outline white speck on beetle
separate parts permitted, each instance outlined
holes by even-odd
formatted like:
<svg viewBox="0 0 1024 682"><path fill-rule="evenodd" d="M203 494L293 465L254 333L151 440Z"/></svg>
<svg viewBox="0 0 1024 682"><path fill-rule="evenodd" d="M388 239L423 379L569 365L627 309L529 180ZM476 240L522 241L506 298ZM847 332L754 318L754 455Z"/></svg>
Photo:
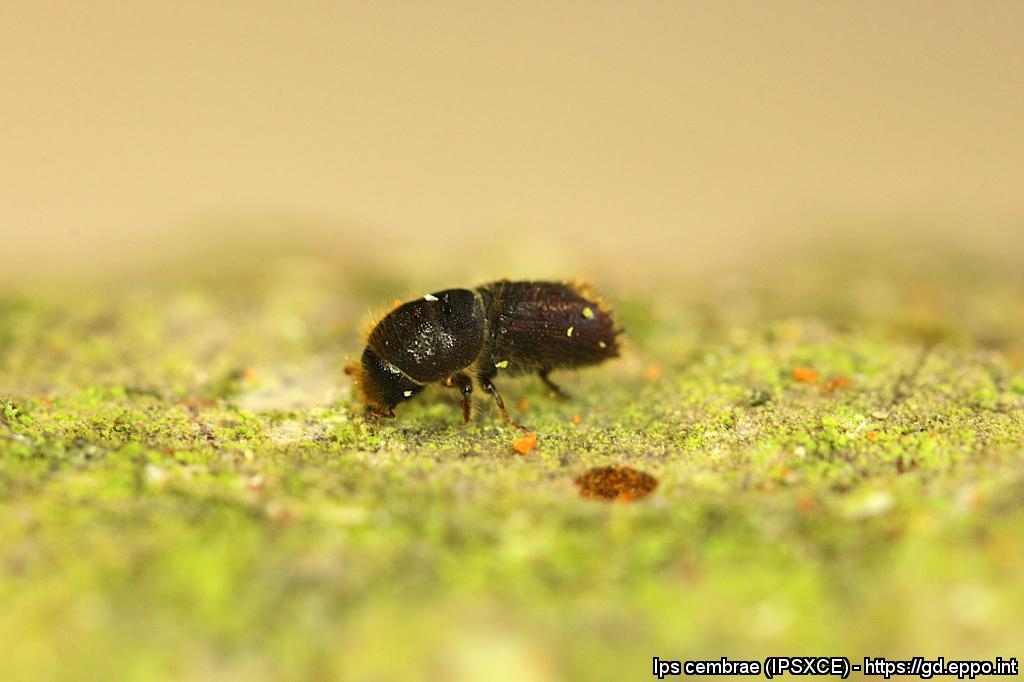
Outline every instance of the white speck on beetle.
<svg viewBox="0 0 1024 682"><path fill-rule="evenodd" d="M439 299L431 294L427 294L424 296L424 300L429 301L438 301Z"/></svg>
<svg viewBox="0 0 1024 682"><path fill-rule="evenodd" d="M602 341L599 341L598 343L599 347L603 349L607 346L606 342Z"/></svg>
<svg viewBox="0 0 1024 682"><path fill-rule="evenodd" d="M584 307L582 311L583 318L590 319L594 318L594 313L590 307Z"/></svg>
<svg viewBox="0 0 1024 682"><path fill-rule="evenodd" d="M407 390L403 392L403 395L406 397L411 397L413 393L413 391L411 390Z"/></svg>
<svg viewBox="0 0 1024 682"><path fill-rule="evenodd" d="M566 330L566 333L567 337L572 337L574 329L574 328L575 327L571 326Z"/></svg>

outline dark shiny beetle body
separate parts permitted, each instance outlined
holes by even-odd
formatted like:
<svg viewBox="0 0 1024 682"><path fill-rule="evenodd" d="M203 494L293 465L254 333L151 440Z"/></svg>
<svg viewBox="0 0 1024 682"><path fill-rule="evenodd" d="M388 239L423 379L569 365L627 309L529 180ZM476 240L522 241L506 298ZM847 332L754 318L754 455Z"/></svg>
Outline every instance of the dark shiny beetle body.
<svg viewBox="0 0 1024 682"><path fill-rule="evenodd" d="M548 376L551 371L594 365L619 355L618 330L609 313L583 286L559 282L514 282L502 280L471 289L450 289L402 304L387 314L371 329L361 360L345 370L354 377L360 393L370 412L393 418L395 406L418 395L428 383L453 387L461 392L463 419L469 422L474 386L492 396L506 422L524 428L512 420L492 380L501 371L516 374L535 372L548 387L562 397L568 397Z"/></svg>

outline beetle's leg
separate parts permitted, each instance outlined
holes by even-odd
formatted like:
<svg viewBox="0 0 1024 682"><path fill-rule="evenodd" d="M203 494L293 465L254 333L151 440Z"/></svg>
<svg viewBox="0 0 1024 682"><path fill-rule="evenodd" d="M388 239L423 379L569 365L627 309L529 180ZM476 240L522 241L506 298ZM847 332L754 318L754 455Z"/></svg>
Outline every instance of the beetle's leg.
<svg viewBox="0 0 1024 682"><path fill-rule="evenodd" d="M464 423L468 423L470 419L471 410L472 381L470 377L464 374L452 376L447 383L460 391L462 398L461 406Z"/></svg>
<svg viewBox="0 0 1024 682"><path fill-rule="evenodd" d="M483 390L492 396L499 410L504 421L514 427L524 431L529 431L528 427L513 420L510 415L501 397L493 383L488 379L481 379L481 383Z"/></svg>
<svg viewBox="0 0 1024 682"><path fill-rule="evenodd" d="M553 382L549 377L550 370L540 370L537 374L546 387L553 391L557 398L564 401L571 400L571 395L564 389Z"/></svg>

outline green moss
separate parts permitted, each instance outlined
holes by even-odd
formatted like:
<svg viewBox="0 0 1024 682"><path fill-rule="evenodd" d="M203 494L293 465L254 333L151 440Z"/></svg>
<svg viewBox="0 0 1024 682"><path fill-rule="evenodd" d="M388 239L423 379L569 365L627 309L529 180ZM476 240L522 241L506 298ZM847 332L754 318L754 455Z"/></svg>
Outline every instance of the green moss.
<svg viewBox="0 0 1024 682"><path fill-rule="evenodd" d="M930 294L921 299L919 274L878 281L827 268L761 280L739 291L692 283L665 290L624 291L613 303L628 331L631 353L610 365L562 378L577 399L558 403L533 379L500 382L507 404L539 435L539 447L526 457L513 454L512 433L483 402L473 423L462 425L456 397L438 389L403 407L395 421L370 419L355 405L341 368L359 350L358 329L365 312L411 288L406 281L360 279L309 261L309 277L269 265L263 273L156 282L130 290L85 289L58 296L35 290L0 296L0 625L1 679L366 679L370 677L469 679L623 679L645 675L651 656L760 656L787 651L864 656L930 651L953 657L1009 655L1023 639L1024 461L1023 307L1018 279L939 270L929 275ZM589 467L625 463L659 477L657 492L634 506L581 499L572 480ZM816 369L818 383L795 382L791 372L802 365ZM829 377L847 377L849 385L829 389Z"/></svg>

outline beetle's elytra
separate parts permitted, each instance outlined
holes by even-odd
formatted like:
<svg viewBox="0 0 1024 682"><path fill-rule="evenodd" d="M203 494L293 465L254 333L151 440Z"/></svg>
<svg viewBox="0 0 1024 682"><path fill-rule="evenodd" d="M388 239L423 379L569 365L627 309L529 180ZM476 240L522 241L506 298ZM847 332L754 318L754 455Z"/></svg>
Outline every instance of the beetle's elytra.
<svg viewBox="0 0 1024 682"><path fill-rule="evenodd" d="M427 384L439 384L461 391L463 420L469 422L474 387L492 396L505 421L519 428L526 428L512 420L492 380L500 371L512 374L536 373L546 386L564 398L567 394L550 380L549 372L598 364L619 354L618 335L623 331L616 327L610 313L585 287L574 283L500 280L471 289L447 289L400 305L384 316L371 330L361 360L345 369L353 377L367 409L380 416L393 417L395 406L418 395Z"/></svg>

